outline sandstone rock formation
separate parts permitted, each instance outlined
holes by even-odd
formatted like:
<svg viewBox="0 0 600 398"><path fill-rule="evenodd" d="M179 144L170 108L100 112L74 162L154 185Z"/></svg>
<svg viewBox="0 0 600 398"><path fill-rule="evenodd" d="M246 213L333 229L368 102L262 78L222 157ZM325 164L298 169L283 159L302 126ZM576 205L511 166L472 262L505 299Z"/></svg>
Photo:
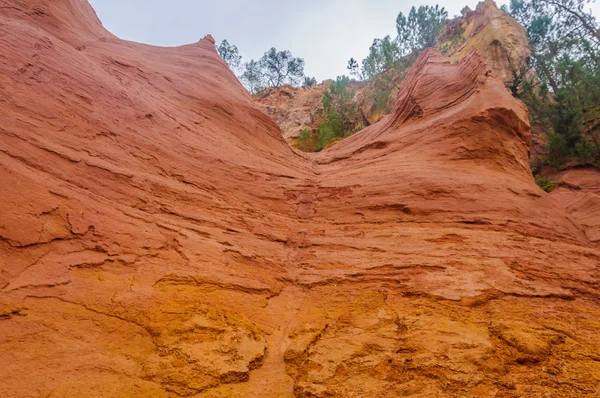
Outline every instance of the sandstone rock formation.
<svg viewBox="0 0 600 398"><path fill-rule="evenodd" d="M286 141L297 148L298 140L303 130L315 131L318 127L323 107L323 95L333 81L329 80L319 84L308 87L294 87L287 85L280 87L270 87L252 97L261 109L270 116L281 129L281 133ZM361 113L356 119L364 120L365 124L371 124L377 121L382 114L381 112L370 112L373 106L371 98L366 98L373 90L367 90L367 82L352 81L349 89L354 90L358 105L357 110ZM375 120L369 119L371 113L376 113ZM362 103L369 103L365 105L368 109L363 110Z"/></svg>
<svg viewBox="0 0 600 398"><path fill-rule="evenodd" d="M587 237L593 242L600 243L600 172L597 168L581 166L567 169L552 175L552 179L558 183L558 187L551 192L551 196L564 206L575 220L582 226Z"/></svg>
<svg viewBox="0 0 600 398"><path fill-rule="evenodd" d="M477 51L502 81L509 85L514 81L514 73L528 73L530 55L527 35L525 29L518 22L498 8L493 0L486 0L478 4L474 12L465 7L462 16L448 22L446 27L440 34L435 46L449 57L452 62L458 62L473 50ZM303 129L315 130L318 124L323 94L329 82L307 88L295 88L288 86L268 89L254 97L261 108L280 126L283 135L288 143L295 145ZM405 76L404 72L400 72L392 69L382 74L379 78L367 83L353 82L359 114L358 119L363 120L366 127L380 120L389 110L377 103L377 98L382 95L383 86L388 90L392 105Z"/></svg>
<svg viewBox="0 0 600 398"><path fill-rule="evenodd" d="M287 85L278 88L274 87L269 88L260 93L253 96L260 108L272 118L281 129L284 139L290 144L295 145L303 130L307 129L310 130L316 129L319 121L319 113L323 108L322 104L324 92L328 88L330 81L308 87L294 87Z"/></svg>
<svg viewBox="0 0 600 398"><path fill-rule="evenodd" d="M521 68L528 65L530 61L530 53L526 29L511 17L498 8L493 0L485 0L477 5L475 11L465 8L462 16L448 23L445 30L438 39L438 47L453 61L458 61L474 49L480 53L485 61L496 73L501 80L510 84L514 78L513 72L519 73Z"/></svg>
<svg viewBox="0 0 600 398"><path fill-rule="evenodd" d="M3 397L234 397L529 396L591 397L600 395L600 310L599 279L600 249L578 217L536 186L527 165L530 133L526 111L474 51L455 65L432 49L421 56L407 78L392 115L321 154L301 154L287 145L275 124L256 105L216 53L210 39L179 48L160 48L118 40L103 29L86 0L0 0L0 273L0 382Z"/></svg>

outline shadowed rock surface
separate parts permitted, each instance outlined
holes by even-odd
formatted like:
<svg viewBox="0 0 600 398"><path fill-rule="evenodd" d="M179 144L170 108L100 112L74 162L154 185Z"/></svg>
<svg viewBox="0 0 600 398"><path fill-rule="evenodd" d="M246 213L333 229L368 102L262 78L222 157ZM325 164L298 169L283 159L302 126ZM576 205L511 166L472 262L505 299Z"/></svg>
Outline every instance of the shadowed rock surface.
<svg viewBox="0 0 600 398"><path fill-rule="evenodd" d="M256 105L216 53L210 37L188 47L160 48L119 40L103 29L90 6L84 0L0 0L0 305L0 382L3 397L234 397L529 396L594 397L600 394L599 248L589 221L584 224L567 198L557 201L536 186L529 170L530 130L526 111L476 53L472 51L456 65L433 50L423 53L407 77L392 115L322 153L306 155L289 148L275 124Z"/></svg>

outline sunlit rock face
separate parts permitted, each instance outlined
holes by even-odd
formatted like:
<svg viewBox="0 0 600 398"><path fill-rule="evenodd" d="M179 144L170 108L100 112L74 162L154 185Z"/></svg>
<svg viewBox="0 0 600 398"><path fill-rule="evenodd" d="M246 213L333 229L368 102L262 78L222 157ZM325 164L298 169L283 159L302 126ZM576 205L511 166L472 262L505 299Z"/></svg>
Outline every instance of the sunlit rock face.
<svg viewBox="0 0 600 398"><path fill-rule="evenodd" d="M514 74L526 69L530 61L530 52L526 29L514 19L499 9L493 0L485 0L477 5L475 12L466 7L463 11L461 16L449 22L438 38L437 46L453 61L459 60L474 49L481 55L483 59L502 81L510 85L514 78Z"/></svg>
<svg viewBox="0 0 600 398"><path fill-rule="evenodd" d="M478 54L470 51L457 65L433 50L424 53L409 73L390 116L324 152L306 156L286 144L276 124L257 107L216 53L210 38L180 48L159 48L119 40L104 30L87 2L78 0L0 1L0 382L3 397L197 397L568 396L600 395L599 249L579 216L536 187L528 167L530 133L527 113Z"/></svg>

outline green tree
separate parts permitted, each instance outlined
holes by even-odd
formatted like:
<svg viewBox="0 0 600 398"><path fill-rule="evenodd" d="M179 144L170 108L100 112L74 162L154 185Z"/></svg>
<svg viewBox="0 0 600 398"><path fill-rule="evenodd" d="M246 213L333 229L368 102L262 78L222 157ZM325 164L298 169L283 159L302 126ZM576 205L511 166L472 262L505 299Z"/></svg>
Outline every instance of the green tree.
<svg viewBox="0 0 600 398"><path fill-rule="evenodd" d="M381 39L375 39L369 49L369 54L361 63L362 70L358 67L358 63L353 58L349 61L348 68L351 75L366 80L370 80L381 73L393 68L399 68L403 69L410 66L420 51L435 44L435 40L448 18L448 14L446 10L437 6L422 6L418 8L412 7L407 17L402 12L397 16L396 25L398 36L393 40L389 35Z"/></svg>
<svg viewBox="0 0 600 398"><path fill-rule="evenodd" d="M217 47L217 51L220 56L228 65L233 72L237 71L240 67L242 58L237 47L237 46L229 44L228 40L223 40Z"/></svg>
<svg viewBox="0 0 600 398"><path fill-rule="evenodd" d="M240 79L244 85L252 94L256 94L262 91L268 87L263 73L262 67L258 61L254 60L251 60L244 65L244 71Z"/></svg>
<svg viewBox="0 0 600 398"><path fill-rule="evenodd" d="M323 110L321 114L321 121L316 132L318 137L315 148L318 151L322 150L330 141L347 137L356 131L357 123L357 105L354 100L355 90L351 90L349 77L345 76L339 76L324 93L323 100Z"/></svg>
<svg viewBox="0 0 600 398"><path fill-rule="evenodd" d="M268 87L279 87L285 84L290 84L296 86L303 83L305 62L304 59L294 57L288 50L277 51L275 47L265 53L259 61L252 60L244 65L244 72L241 77L242 81L251 93L256 93L261 91Z"/></svg>
<svg viewBox="0 0 600 398"><path fill-rule="evenodd" d="M383 39L375 39L369 50L369 55L362 62L362 73L366 79L370 79L378 74L395 66L400 58L400 51L396 41L392 40L390 36L387 36Z"/></svg>
<svg viewBox="0 0 600 398"><path fill-rule="evenodd" d="M315 77L307 77L309 76L305 77L302 85L304 86L302 87L310 87L318 84L318 83Z"/></svg>
<svg viewBox="0 0 600 398"><path fill-rule="evenodd" d="M303 129L298 139L298 143L297 147L302 151L307 152L315 152L316 148L316 144L318 137L312 131L308 129Z"/></svg>
<svg viewBox="0 0 600 398"><path fill-rule="evenodd" d="M358 80L362 80L362 75L360 71L360 67L357 61L353 58L352 58L348 61L347 68L351 76L355 76L353 77L360 79Z"/></svg>
<svg viewBox="0 0 600 398"><path fill-rule="evenodd" d="M521 83L520 96L529 108L533 124L547 133L547 162L553 165L561 166L570 161L600 162L600 147L599 143L600 127L600 46L598 24L592 15L583 10L588 1L582 0L512 0L509 7L503 8L526 28L530 43L532 58L531 63L539 79L524 79Z"/></svg>
<svg viewBox="0 0 600 398"><path fill-rule="evenodd" d="M401 11L396 19L396 26L398 35L397 39L399 50L402 55L407 55L433 46L440 31L445 24L448 18L448 13L445 8L437 6L421 6L417 9L413 6L410 11L407 18Z"/></svg>

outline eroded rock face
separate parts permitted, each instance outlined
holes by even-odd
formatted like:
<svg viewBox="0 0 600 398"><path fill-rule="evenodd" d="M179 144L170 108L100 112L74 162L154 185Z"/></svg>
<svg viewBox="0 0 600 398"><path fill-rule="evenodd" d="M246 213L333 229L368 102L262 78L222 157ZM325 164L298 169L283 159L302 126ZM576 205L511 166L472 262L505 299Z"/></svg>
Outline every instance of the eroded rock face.
<svg viewBox="0 0 600 398"><path fill-rule="evenodd" d="M484 60L495 72L499 78L507 84L511 84L514 78L514 73L521 73L521 69L528 67L530 60L530 53L526 29L511 17L498 8L493 0L485 0L477 5L475 11L465 8L462 16L449 22L446 27L446 31L442 33L438 39L437 47L454 61L460 60L473 49L479 52Z"/></svg>
<svg viewBox="0 0 600 398"><path fill-rule="evenodd" d="M553 180L557 181L558 186L551 192L551 196L564 206L570 214L581 226L589 239L593 242L600 243L600 171L593 167L580 166L569 168L552 176Z"/></svg>
<svg viewBox="0 0 600 398"><path fill-rule="evenodd" d="M259 109L218 56L210 39L178 48L159 48L122 41L105 32L85 0L40 1L0 2L0 215L0 384L6 397L159 397L182 396L215 397L338 396L342 397L415 396L595 396L600 393L599 250L577 217L536 186L528 168L529 129L526 111L476 53L470 53L457 65L432 50L422 55L407 77L392 115L320 154L304 155L288 147L274 122Z"/></svg>
<svg viewBox="0 0 600 398"><path fill-rule="evenodd" d="M281 132L285 140L290 144L295 145L303 130L307 129L311 131L317 128L319 121L319 113L323 108L323 96L325 91L329 86L331 82L329 81L309 87L294 87L287 85L278 88L274 87L269 88L260 93L253 96L259 107L273 119L281 129Z"/></svg>
<svg viewBox="0 0 600 398"><path fill-rule="evenodd" d="M478 4L475 11L465 8L462 16L448 22L445 28L438 37L436 47L453 62L457 63L474 50L478 52L486 63L507 86L515 85L515 74L533 77L533 72L529 70L530 53L526 31L518 22L498 8L493 0L486 0ZM303 129L315 130L319 122L319 113L322 108L323 93L331 82L325 82L316 86L305 88L295 88L288 86L268 89L254 97L259 105L280 127L283 135L288 143L295 145ZM391 69L369 82L352 82L352 88L356 93L355 98L358 113L357 118L365 127L378 122L390 109L388 102L392 105L405 77L405 72ZM385 105L380 104L382 98L386 98L388 91L390 96Z"/></svg>

